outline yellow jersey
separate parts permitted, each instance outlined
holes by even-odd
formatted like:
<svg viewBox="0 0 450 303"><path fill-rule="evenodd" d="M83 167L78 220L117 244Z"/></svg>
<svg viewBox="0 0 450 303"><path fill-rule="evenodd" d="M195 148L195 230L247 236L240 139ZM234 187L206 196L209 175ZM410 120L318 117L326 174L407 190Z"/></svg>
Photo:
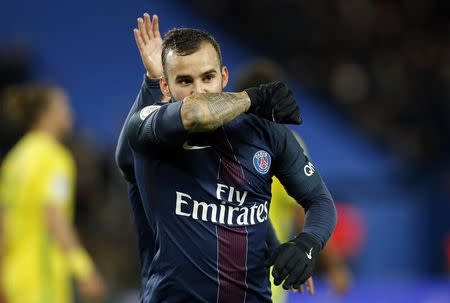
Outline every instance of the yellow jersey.
<svg viewBox="0 0 450 303"><path fill-rule="evenodd" d="M57 247L48 230L45 217L45 207L50 204L61 208L70 221L73 216L73 203L75 167L73 158L70 152L52 137L40 132L30 132L23 137L6 156L0 171L0 201L3 217L3 239L4 249L2 261L1 283L8 303L17 303L21 302L34 303L67 303L72 301L71 273L61 249Z"/></svg>
<svg viewBox="0 0 450 303"><path fill-rule="evenodd" d="M296 219L293 208L299 206L295 199L288 195L284 187L276 177L273 177L272 181L272 197L270 206L269 217L274 229L276 235L281 244L290 240L294 231L293 229L293 225ZM273 277L270 276L272 284L272 301L275 303L281 303L285 302L288 291L284 290L281 285L276 287L273 283ZM293 133L306 155L307 151L305 145L299 136L293 132Z"/></svg>

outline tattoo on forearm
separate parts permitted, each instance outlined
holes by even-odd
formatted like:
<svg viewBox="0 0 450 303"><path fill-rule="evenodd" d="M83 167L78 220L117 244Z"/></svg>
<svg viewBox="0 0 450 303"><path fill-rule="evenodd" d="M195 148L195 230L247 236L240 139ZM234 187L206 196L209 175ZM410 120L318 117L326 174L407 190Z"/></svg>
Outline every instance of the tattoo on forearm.
<svg viewBox="0 0 450 303"><path fill-rule="evenodd" d="M206 97L208 101L208 108L211 115L216 119L222 121L230 120L230 117L235 117L240 114L246 110L246 102L245 95L241 95L228 93L223 93L221 94L207 94Z"/></svg>
<svg viewBox="0 0 450 303"><path fill-rule="evenodd" d="M250 105L248 95L244 92L241 93L214 93L202 94L194 96L186 106L185 111L187 116L195 122L201 121L204 123L195 123L191 124L191 131L211 131L232 120L242 113L246 111Z"/></svg>

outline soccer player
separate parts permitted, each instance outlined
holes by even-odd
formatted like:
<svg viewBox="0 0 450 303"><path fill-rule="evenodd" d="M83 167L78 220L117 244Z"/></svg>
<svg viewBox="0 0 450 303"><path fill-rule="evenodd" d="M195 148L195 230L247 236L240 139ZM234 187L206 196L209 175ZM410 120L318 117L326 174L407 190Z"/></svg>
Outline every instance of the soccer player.
<svg viewBox="0 0 450 303"><path fill-rule="evenodd" d="M278 179L274 177L272 185L272 201L269 214L269 218L273 225L276 235L281 242L289 241L292 233L303 228L304 216L304 211L292 197L290 197ZM247 87L252 87L264 83L281 80L285 78L283 71L278 65L269 59L261 58L257 58L247 64L240 72L238 76L238 80L235 86L237 90L241 90ZM330 250L326 248L320 253L318 261L322 266L329 281L334 291L338 294L342 294L346 292L350 286L351 276L347 266L341 261L339 257ZM272 287L272 298L274 303L281 303L286 301L287 297L287 292L280 287ZM307 149L303 141L295 132L294 135L307 156L308 154Z"/></svg>
<svg viewBox="0 0 450 303"><path fill-rule="evenodd" d="M204 32L193 29L174 29L166 35L163 45L163 77L160 82L163 93L173 101L184 100L163 105L147 107L133 114L128 123L128 138L135 152L135 175L146 216L155 235L155 254L150 269L150 285L146 302L228 301L270 302L270 290L267 270L264 265L267 249L267 220L270 197L271 174L277 174L289 190L291 195L308 210L305 231L290 241L281 245L266 262L267 267L275 263L273 272L275 283L287 288L299 288L311 274L316 254L320 251L334 228L336 217L333 202L317 171L308 176L302 173L309 162L299 149L295 139L285 126L272 122L299 123L299 110L291 93L283 84L275 83L237 93L221 93L228 80L228 71L221 63L220 48L213 38Z"/></svg>
<svg viewBox="0 0 450 303"><path fill-rule="evenodd" d="M72 118L67 96L61 89L51 86L30 85L13 87L5 91L5 107L8 115L13 121L22 125L26 133L11 150L5 158L0 171L0 249L1 253L0 268L1 281L0 290L3 294L7 303L43 303L54 302L63 303L72 302L71 277L75 277L81 296L88 300L99 300L106 294L104 284L91 259L80 243L72 222L73 214L73 200L75 176L74 162L71 153L60 143L71 131Z"/></svg>
<svg viewBox="0 0 450 303"><path fill-rule="evenodd" d="M156 104L162 105L163 103L167 102L167 98L162 102L163 97L159 85L159 79L163 76L161 59L162 41L159 30L159 22L158 18L155 14L152 21L149 14L145 13L143 18L138 18L138 27L134 31L135 38L142 60L147 72L144 78L144 82L138 95L126 119L121 131L118 142L116 152L116 162L122 175L128 183L128 191L138 236L138 242L141 261L141 299L148 286L148 270L155 252L154 247L153 232L150 226L146 222L141 200L135 180L134 171L134 162L131 149L125 137L125 128L132 113L145 107ZM269 225L267 236L267 243L269 250L273 250L279 246L279 242L272 227ZM312 278L307 280L308 290L313 291Z"/></svg>

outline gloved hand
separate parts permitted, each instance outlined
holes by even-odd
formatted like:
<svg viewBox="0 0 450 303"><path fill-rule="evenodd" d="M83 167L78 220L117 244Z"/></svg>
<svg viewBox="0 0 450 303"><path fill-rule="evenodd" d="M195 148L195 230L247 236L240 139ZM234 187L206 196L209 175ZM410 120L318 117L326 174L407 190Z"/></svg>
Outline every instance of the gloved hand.
<svg viewBox="0 0 450 303"><path fill-rule="evenodd" d="M284 83L276 81L268 84L263 84L258 87L249 88L245 90L249 96L251 101L251 106L247 112L255 114L261 117L274 122L288 124L301 124L302 120L300 117L300 109L292 93Z"/></svg>
<svg viewBox="0 0 450 303"><path fill-rule="evenodd" d="M274 265L272 272L272 276L274 277L274 285L280 285L284 279L283 288L287 290L292 288L299 289L302 284L312 275L316 257L320 251L321 245L312 236L306 233L302 233L294 239L281 245L277 248L266 262L266 266L270 267L270 266Z"/></svg>

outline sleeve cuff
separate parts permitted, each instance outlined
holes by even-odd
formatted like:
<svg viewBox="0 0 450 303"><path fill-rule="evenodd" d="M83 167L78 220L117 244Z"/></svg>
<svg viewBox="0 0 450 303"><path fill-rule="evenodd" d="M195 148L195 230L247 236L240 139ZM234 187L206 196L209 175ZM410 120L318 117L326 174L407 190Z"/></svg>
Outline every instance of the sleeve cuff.
<svg viewBox="0 0 450 303"><path fill-rule="evenodd" d="M148 78L146 74L144 74L144 83L147 89L148 88L159 88L159 78Z"/></svg>

